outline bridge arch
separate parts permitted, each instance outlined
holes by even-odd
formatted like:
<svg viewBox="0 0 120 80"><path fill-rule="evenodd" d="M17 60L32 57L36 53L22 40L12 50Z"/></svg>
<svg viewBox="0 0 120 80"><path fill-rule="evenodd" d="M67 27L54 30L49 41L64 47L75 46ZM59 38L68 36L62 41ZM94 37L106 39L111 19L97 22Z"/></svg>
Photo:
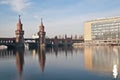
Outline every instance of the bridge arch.
<svg viewBox="0 0 120 80"><path fill-rule="evenodd" d="M8 47L9 48L15 48L15 38L0 38L0 45L4 45Z"/></svg>

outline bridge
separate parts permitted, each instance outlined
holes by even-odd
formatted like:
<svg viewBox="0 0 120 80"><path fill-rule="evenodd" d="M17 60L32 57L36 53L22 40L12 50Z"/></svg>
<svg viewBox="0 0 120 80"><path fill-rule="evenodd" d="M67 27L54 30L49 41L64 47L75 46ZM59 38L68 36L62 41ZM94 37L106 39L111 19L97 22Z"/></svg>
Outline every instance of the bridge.
<svg viewBox="0 0 120 80"><path fill-rule="evenodd" d="M5 45L9 48L15 48L15 38L0 38L0 45Z"/></svg>
<svg viewBox="0 0 120 80"><path fill-rule="evenodd" d="M59 46L70 46L74 43L81 43L85 40L81 39L74 39L68 38L64 39L50 38L46 38L46 43L45 41L46 47ZM15 38L0 38L0 45L5 45L9 47L7 48L15 48L16 45ZM39 43L39 39L37 38L38 39L28 38L24 38L24 45L29 45L27 46L32 48L33 46L33 48L38 47Z"/></svg>
<svg viewBox="0 0 120 80"><path fill-rule="evenodd" d="M19 17L17 25L17 30L16 28L15 33L16 37L10 38L0 38L0 45L5 45L9 47L7 48L22 48L20 47L24 48L25 44L26 45L30 47L44 46L42 47L46 46L50 47L48 46L71 46L73 43L77 43L85 41L81 38L82 39L76 39L68 38L66 34L65 37L66 38L57 38L57 36L54 38L47 38L45 37L46 33L44 29L44 26L41 18L41 23L39 27L39 30L37 34L38 34L38 38L32 39L34 38L24 38L24 31L22 27L23 24L21 23L20 14Z"/></svg>

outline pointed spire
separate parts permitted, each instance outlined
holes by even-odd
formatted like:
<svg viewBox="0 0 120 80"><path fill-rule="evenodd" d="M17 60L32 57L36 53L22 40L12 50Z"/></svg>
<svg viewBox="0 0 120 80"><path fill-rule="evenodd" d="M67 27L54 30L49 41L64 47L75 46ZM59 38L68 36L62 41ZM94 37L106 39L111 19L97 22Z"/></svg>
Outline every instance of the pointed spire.
<svg viewBox="0 0 120 80"><path fill-rule="evenodd" d="M44 28L42 17L41 20L41 26L43 26Z"/></svg>
<svg viewBox="0 0 120 80"><path fill-rule="evenodd" d="M18 15L19 17L17 25L17 29L20 30L22 30L22 25L20 17L22 15Z"/></svg>
<svg viewBox="0 0 120 80"><path fill-rule="evenodd" d="M19 16L19 20L21 15L17 15Z"/></svg>
<svg viewBox="0 0 120 80"><path fill-rule="evenodd" d="M43 22L41 17L41 21L40 30L42 32L44 32L44 27Z"/></svg>
<svg viewBox="0 0 120 80"><path fill-rule="evenodd" d="M41 19L41 24L43 24L42 17Z"/></svg>
<svg viewBox="0 0 120 80"><path fill-rule="evenodd" d="M19 16L19 20L18 23L21 24L21 18L20 20L21 15L17 15Z"/></svg>

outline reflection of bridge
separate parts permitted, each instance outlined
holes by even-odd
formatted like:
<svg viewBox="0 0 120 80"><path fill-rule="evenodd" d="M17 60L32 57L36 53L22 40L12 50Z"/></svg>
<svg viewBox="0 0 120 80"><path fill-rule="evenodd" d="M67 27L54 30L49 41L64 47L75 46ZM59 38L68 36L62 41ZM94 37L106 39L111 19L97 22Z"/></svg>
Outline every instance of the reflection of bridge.
<svg viewBox="0 0 120 80"><path fill-rule="evenodd" d="M15 54L14 50L0 50L0 58L2 58L7 57L5 58L15 56Z"/></svg>

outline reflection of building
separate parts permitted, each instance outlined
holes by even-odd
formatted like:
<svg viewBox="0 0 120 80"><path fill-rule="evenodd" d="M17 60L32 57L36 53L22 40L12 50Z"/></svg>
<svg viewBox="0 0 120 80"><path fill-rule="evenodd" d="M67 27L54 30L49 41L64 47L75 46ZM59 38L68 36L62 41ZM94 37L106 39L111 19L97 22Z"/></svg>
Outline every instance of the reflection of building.
<svg viewBox="0 0 120 80"><path fill-rule="evenodd" d="M114 68L114 73L118 73L116 72L117 70L116 69L119 65L120 67L120 55L118 54L120 51L120 49L119 48L111 47L105 47L101 46L103 47L85 47L84 55L85 67L87 70L97 71L104 72L108 72L112 73ZM116 66L116 67L113 66L117 65Z"/></svg>
<svg viewBox="0 0 120 80"><path fill-rule="evenodd" d="M85 68L90 69L91 71L92 67L92 51L91 47L87 47L89 48L85 48L84 51L84 59L85 63L84 61L85 65Z"/></svg>
<svg viewBox="0 0 120 80"><path fill-rule="evenodd" d="M24 61L24 50L23 49L19 49L17 50L16 51L16 64L19 75L21 76L22 74Z"/></svg>
<svg viewBox="0 0 120 80"><path fill-rule="evenodd" d="M40 47L38 55L39 57L40 67L42 72L44 72L45 64L46 57L45 54L45 49L42 47Z"/></svg>
<svg viewBox="0 0 120 80"><path fill-rule="evenodd" d="M99 19L85 22L84 27L84 37L85 43L108 43L106 42L113 43L117 43L119 42L115 40L118 39L120 39L120 17L114 17L116 18L111 18Z"/></svg>

